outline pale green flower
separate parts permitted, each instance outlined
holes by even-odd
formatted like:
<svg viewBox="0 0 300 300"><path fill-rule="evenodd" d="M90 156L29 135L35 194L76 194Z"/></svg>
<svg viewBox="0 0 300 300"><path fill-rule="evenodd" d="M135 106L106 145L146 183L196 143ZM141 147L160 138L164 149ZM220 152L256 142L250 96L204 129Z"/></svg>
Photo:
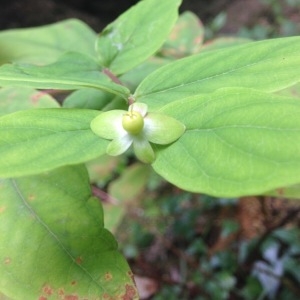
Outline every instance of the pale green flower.
<svg viewBox="0 0 300 300"><path fill-rule="evenodd" d="M124 153L133 144L133 149L138 159L146 163L152 163L155 159L155 154L150 143L165 145L173 142L179 138L185 131L185 127L182 123L171 117L160 113L147 112L148 106L143 103L135 103L130 105L128 111L120 110L113 110L102 113L91 121L91 128L93 132L102 138L112 140L107 147L106 151L108 155L116 156Z"/></svg>

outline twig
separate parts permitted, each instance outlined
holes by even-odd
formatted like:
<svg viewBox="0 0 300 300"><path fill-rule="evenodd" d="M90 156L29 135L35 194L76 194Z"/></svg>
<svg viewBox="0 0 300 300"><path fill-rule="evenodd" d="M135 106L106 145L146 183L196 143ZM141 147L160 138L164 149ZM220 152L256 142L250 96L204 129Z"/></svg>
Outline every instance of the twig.
<svg viewBox="0 0 300 300"><path fill-rule="evenodd" d="M105 203L113 204L114 205L118 205L119 203L118 199L115 198L105 192L98 187L94 185L91 186L92 190L92 194L100 200L104 202Z"/></svg>

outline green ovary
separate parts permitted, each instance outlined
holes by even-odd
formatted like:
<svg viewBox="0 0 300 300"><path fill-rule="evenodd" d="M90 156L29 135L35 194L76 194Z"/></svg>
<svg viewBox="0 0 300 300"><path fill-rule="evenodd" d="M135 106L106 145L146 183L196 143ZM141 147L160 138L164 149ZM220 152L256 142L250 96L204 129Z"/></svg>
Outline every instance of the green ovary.
<svg viewBox="0 0 300 300"><path fill-rule="evenodd" d="M142 116L139 112L133 111L132 111L125 114L124 115L122 119L122 125L124 129L125 130L129 133L135 135L139 134L143 129L144 125L144 120Z"/></svg>

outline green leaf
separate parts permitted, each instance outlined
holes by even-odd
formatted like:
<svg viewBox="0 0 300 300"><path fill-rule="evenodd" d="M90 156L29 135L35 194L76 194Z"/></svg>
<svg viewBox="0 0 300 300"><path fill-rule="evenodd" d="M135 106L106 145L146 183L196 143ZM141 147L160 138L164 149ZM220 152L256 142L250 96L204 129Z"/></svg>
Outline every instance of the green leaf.
<svg viewBox="0 0 300 300"><path fill-rule="evenodd" d="M14 112L34 108L42 108L59 107L59 104L51 96L44 92L38 91L31 88L20 88L16 89L15 87L8 87L0 89L0 116Z"/></svg>
<svg viewBox="0 0 300 300"><path fill-rule="evenodd" d="M220 49L230 47L244 44L248 43L253 42L253 40L245 38L237 37L220 37L213 40L211 40L205 43L201 48L201 53L208 51Z"/></svg>
<svg viewBox="0 0 300 300"><path fill-rule="evenodd" d="M163 58L153 56L155 57L151 57L147 60L119 77L122 83L129 88L133 93L135 89L136 89L143 79L151 73L156 70L160 67L170 62L170 59Z"/></svg>
<svg viewBox="0 0 300 300"><path fill-rule="evenodd" d="M0 291L0 299L3 300L13 300L2 293Z"/></svg>
<svg viewBox="0 0 300 300"><path fill-rule="evenodd" d="M125 87L113 82L102 72L100 67L95 60L83 54L73 52L69 52L60 57L55 63L44 66L39 66L23 64L6 64L0 67L0 86L12 86L31 87L41 89L57 89L70 90L84 88L94 88L118 95L126 99L129 94L129 90Z"/></svg>
<svg viewBox="0 0 300 300"><path fill-rule="evenodd" d="M167 40L157 54L164 56L164 57L179 58L191 55L197 53L201 48L204 37L204 28L202 23L198 17L194 14L192 12L186 11L179 16L179 18Z"/></svg>
<svg viewBox="0 0 300 300"><path fill-rule="evenodd" d="M107 93L97 89L89 88L84 88L86 89L82 89L75 91L67 97L65 99L63 103L63 107L66 108L82 108L100 110L104 109L113 99L114 95Z"/></svg>
<svg viewBox="0 0 300 300"><path fill-rule="evenodd" d="M88 169L89 177L91 182L96 184L99 187L105 187L110 181L114 179L116 171L117 173L120 168L120 165L122 165L126 163L124 161L123 163L124 157L114 157L107 155L103 155L86 163L87 171Z"/></svg>
<svg viewBox="0 0 300 300"><path fill-rule="evenodd" d="M91 197L88 175L85 168L81 166L69 166L44 174L16 179L0 180L0 261L1 265L0 280L0 290L13 299L99 299L137 299L137 292L131 277L132 274L125 260L117 250L117 243L111 234L104 228L102 207L98 199Z"/></svg>
<svg viewBox="0 0 300 300"><path fill-rule="evenodd" d="M120 16L112 23L107 26L99 36L97 43L97 50L99 57L100 63L111 70L114 74L122 74L141 63L157 51L161 46L167 37L176 21L178 14L178 10L181 0L144 0L135 5Z"/></svg>
<svg viewBox="0 0 300 300"><path fill-rule="evenodd" d="M128 106L127 101L124 101L124 99L112 94L107 93L97 89L89 88L85 88L73 92L73 93L66 97L62 104L64 108L77 108L94 109L98 110L107 111L115 109L122 109L127 110Z"/></svg>
<svg viewBox="0 0 300 300"><path fill-rule="evenodd" d="M151 170L151 168L147 165L139 163L135 163L122 172L121 176L109 184L108 191L109 195L115 200L115 203L109 203L104 204L105 218L105 223L112 232L116 232L118 227L123 219L129 211L131 207L136 207L138 201L142 198L141 196L145 189Z"/></svg>
<svg viewBox="0 0 300 300"><path fill-rule="evenodd" d="M292 85L300 81L300 37L292 37L288 38L277 39L255 42L207 52L196 55L179 60L162 67L145 78L135 92L135 98L139 101L148 104L150 110L159 108L173 101L181 99L193 95L207 93L223 87L240 87L253 88L265 91L274 92Z"/></svg>
<svg viewBox="0 0 300 300"><path fill-rule="evenodd" d="M75 164L90 160L104 154L108 142L95 135L90 128L90 122L100 113L97 111L78 109L36 109L18 112L0 117L0 177L14 177L35 174L62 166L71 164Z"/></svg>
<svg viewBox="0 0 300 300"><path fill-rule="evenodd" d="M51 63L57 60L64 52L76 50L78 52L91 56L95 56L94 46L96 38L96 33L81 21L74 19L70 19L58 23L34 28L18 29L11 29L0 32L0 64L14 61L42 65Z"/></svg>
<svg viewBox="0 0 300 300"><path fill-rule="evenodd" d="M294 97L299 99L300 101L300 85L299 83L295 85L287 88L287 89L282 90L277 93L278 94L284 96Z"/></svg>
<svg viewBox="0 0 300 300"><path fill-rule="evenodd" d="M115 181L114 179L118 173L122 170L122 175L124 170L122 168L126 162L125 163L126 157L115 157L107 155L104 155L100 157L87 163L86 164L90 179L92 183L97 184L93 188L94 194L101 198L103 206L105 218L105 225L107 229L113 233L115 233L118 226L121 220L126 213L124 205L123 205L118 201L119 199L114 198L110 190L105 193L106 187L103 191L102 188ZM127 169L126 170L130 169L130 167Z"/></svg>
<svg viewBox="0 0 300 300"><path fill-rule="evenodd" d="M265 194L277 197L282 197L287 198L296 199L300 200L300 184L297 184L287 187L278 188L278 189L266 192Z"/></svg>
<svg viewBox="0 0 300 300"><path fill-rule="evenodd" d="M227 88L209 94L188 98L183 101L174 102L164 107L160 111L174 117L186 125L186 132L179 140L169 146L153 146L157 157L153 165L156 172L172 183L188 191L199 192L215 196L230 197L262 193L279 187L291 185L300 182L300 100L270 94L249 89Z"/></svg>
<svg viewBox="0 0 300 300"><path fill-rule="evenodd" d="M123 203L125 202L127 203L136 201L141 194L144 190L148 181L151 170L151 168L147 165L139 163L135 163L122 172L121 176L118 179L113 181L109 186L109 194Z"/></svg>
<svg viewBox="0 0 300 300"><path fill-rule="evenodd" d="M116 233L119 226L122 220L125 216L126 214L126 210L124 205L122 205L114 203L107 203L103 202L103 207L105 214L105 223L108 230L114 234Z"/></svg>

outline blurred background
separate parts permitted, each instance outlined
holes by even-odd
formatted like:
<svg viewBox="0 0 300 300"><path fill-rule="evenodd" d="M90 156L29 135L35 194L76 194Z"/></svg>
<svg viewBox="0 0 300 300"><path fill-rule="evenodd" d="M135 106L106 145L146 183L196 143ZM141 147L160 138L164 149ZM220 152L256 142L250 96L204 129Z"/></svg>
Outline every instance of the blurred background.
<svg viewBox="0 0 300 300"><path fill-rule="evenodd" d="M212 33L216 33L249 36L260 39L272 36L298 35L300 28L300 0L212 0L208 1L202 0L183 0L181 11L189 10L197 14L202 21L207 26ZM108 1L90 0L66 0L62 1L58 0L2 0L0 14L0 29L37 26L51 23L68 18L79 18L88 24L96 31L100 31L105 25L113 20L121 13L134 4L138 2L137 0L112 0Z"/></svg>
<svg viewBox="0 0 300 300"><path fill-rule="evenodd" d="M139 163L127 156L115 158L105 156L87 164L91 176L93 192L104 202L106 226L115 234L122 251L128 260L134 273L142 299L166 300L171 299L221 300L230 299L260 299L293 300L300 299L300 201L297 197L300 187L296 186L291 190L278 190L268 195L254 195L237 199L226 199L188 193L177 188L166 182L152 171L150 167ZM205 42L223 36L241 37L255 40L296 35L300 34L300 0L213 0L209 1L193 0L184 0L180 12L190 10L199 17L205 28ZM0 30L45 25L69 18L78 18L85 22L97 32L137 1L133 0L113 0L107 1L85 0L22 0L2 0L0 14Z"/></svg>

